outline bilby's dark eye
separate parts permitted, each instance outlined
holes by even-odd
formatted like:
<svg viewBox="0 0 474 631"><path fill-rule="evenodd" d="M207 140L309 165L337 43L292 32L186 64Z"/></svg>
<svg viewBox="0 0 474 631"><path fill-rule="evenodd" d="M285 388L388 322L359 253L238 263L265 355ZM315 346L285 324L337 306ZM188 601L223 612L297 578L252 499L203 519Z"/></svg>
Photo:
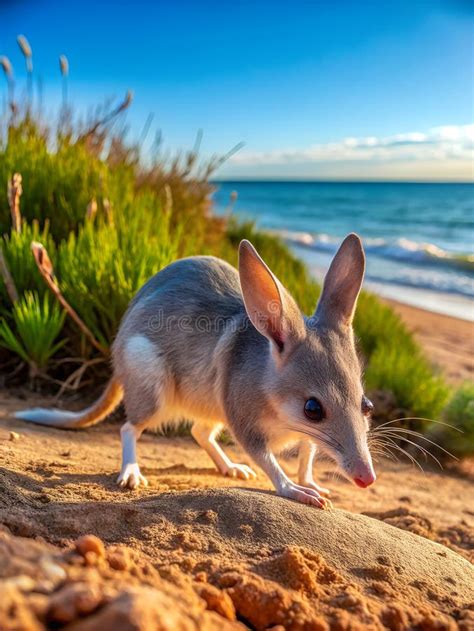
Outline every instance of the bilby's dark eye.
<svg viewBox="0 0 474 631"><path fill-rule="evenodd" d="M309 420L317 422L322 421L325 417L325 412L323 407L319 400L315 398L311 398L306 401L304 408L305 415Z"/></svg>
<svg viewBox="0 0 474 631"><path fill-rule="evenodd" d="M373 412L374 406L372 402L364 395L363 394L361 406L361 410L364 416L368 416L369 415Z"/></svg>

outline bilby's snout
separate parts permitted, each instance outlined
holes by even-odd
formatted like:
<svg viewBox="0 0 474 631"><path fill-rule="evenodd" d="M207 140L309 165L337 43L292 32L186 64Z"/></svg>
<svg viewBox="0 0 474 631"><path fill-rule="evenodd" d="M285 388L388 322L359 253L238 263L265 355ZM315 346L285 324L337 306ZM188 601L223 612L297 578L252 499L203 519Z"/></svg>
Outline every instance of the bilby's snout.
<svg viewBox="0 0 474 631"><path fill-rule="evenodd" d="M362 488L366 488L375 482L376 476L373 466L371 462L360 465L355 471L353 476L353 480L356 485Z"/></svg>

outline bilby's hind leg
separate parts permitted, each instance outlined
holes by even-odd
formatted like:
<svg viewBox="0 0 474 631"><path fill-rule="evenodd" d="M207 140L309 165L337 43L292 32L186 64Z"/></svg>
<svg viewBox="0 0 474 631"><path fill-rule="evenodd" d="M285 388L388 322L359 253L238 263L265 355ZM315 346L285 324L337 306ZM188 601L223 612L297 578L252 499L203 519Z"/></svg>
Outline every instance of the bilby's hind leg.
<svg viewBox="0 0 474 631"><path fill-rule="evenodd" d="M145 477L141 474L137 460L136 451L136 443L143 430L138 428L129 422L126 422L121 428L122 456L122 461L121 470L117 482L120 487L127 487L133 489L141 485L146 487L149 484Z"/></svg>
<svg viewBox="0 0 474 631"><path fill-rule="evenodd" d="M298 482L301 486L312 488L322 495L329 496L330 492L327 488L322 487L315 482L313 476L313 465L315 456L317 451L317 447L315 443L309 440L303 440L300 442L299 453Z"/></svg>
<svg viewBox="0 0 474 631"><path fill-rule="evenodd" d="M119 376L124 389L124 402L127 421L121 429L122 453L122 466L117 482L121 487L135 488L141 485L146 486L147 482L140 472L136 454L136 444L138 439L147 426L155 424L158 419L158 413L162 410L166 380L166 371L156 347L145 335L131 335L120 348L116 349L115 364L115 370Z"/></svg>
<svg viewBox="0 0 474 631"><path fill-rule="evenodd" d="M216 438L223 425L209 427L203 423L194 422L191 432L198 445L206 451L213 461L220 473L225 476L234 477L247 480L251 478L258 477L251 467L245 464L238 464L231 461L217 442Z"/></svg>

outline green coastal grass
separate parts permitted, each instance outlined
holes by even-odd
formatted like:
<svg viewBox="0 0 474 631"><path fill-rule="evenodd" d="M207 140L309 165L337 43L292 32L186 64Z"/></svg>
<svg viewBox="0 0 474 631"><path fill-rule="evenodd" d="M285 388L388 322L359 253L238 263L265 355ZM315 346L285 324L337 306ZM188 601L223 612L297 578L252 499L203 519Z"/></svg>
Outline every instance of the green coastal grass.
<svg viewBox="0 0 474 631"><path fill-rule="evenodd" d="M147 279L177 257L206 253L221 256L233 264L237 262L237 245L242 238L250 239L273 270L294 296L305 313L312 313L321 289L306 268L277 237L258 231L252 223L240 223L233 218L226 222L211 215L209 197L212 188L208 181L209 168L189 159L168 164L158 161L145 168L136 158L136 150L108 131L101 131L109 139L107 152L98 153L94 139L87 142L44 130L39 124L27 119L13 123L0 143L0 181L5 182L15 172L21 172L23 179L22 213L24 221L21 235L11 232L6 190L0 190L0 225L3 231L2 246L20 295L35 295L35 303L31 308L37 313L40 299L47 291L30 252L31 240L41 241L48 251L62 292L101 344L108 347L113 340L121 318L132 296ZM381 390L393 392L397 406L413 416L439 417L451 393L443 378L433 367L395 312L373 295L363 292L360 297L354 326L365 366L365 380L368 393ZM67 374L58 372L56 360L66 356L81 357L85 362L98 354L71 321L67 322L48 347L55 352L43 354L42 368L56 378L66 379ZM15 339L23 340L16 313L2 284L0 298L4 324ZM7 352L23 361L36 361L24 343L21 352L10 343ZM106 380L109 375L104 363L89 369L95 381ZM86 209L93 198L97 203L97 212L93 218L86 218Z"/></svg>
<svg viewBox="0 0 474 631"><path fill-rule="evenodd" d="M63 327L65 318L65 312L61 310L56 302L52 303L52 298L46 293L41 299L36 292L25 292L12 310L12 318L14 326L10 327L5 318L0 321L0 345L17 355L29 365L32 376L46 368L51 357L56 354L66 341L65 337L57 341Z"/></svg>
<svg viewBox="0 0 474 631"><path fill-rule="evenodd" d="M429 437L434 440L443 445L444 448L459 457L470 457L474 456L474 382L465 382L458 390L454 392L443 414L443 421L447 425L437 424L430 428Z"/></svg>

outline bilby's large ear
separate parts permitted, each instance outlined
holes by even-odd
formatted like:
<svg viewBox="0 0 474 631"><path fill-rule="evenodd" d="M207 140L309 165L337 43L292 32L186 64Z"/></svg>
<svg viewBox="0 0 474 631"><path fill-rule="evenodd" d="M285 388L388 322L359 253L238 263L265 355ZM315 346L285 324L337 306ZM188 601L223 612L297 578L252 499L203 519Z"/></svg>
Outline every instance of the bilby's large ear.
<svg viewBox="0 0 474 631"><path fill-rule="evenodd" d="M293 299L274 275L249 241L244 240L240 243L239 252L239 269L240 281L246 310L250 320L257 330L272 342L273 350L281 354L286 352L306 335L305 325L301 313Z"/></svg>
<svg viewBox="0 0 474 631"><path fill-rule="evenodd" d="M351 325L355 311L357 299L362 285L365 269L365 256L361 241L357 235L352 233L345 238L333 260L324 281L323 290L315 312L316 323L334 327Z"/></svg>

